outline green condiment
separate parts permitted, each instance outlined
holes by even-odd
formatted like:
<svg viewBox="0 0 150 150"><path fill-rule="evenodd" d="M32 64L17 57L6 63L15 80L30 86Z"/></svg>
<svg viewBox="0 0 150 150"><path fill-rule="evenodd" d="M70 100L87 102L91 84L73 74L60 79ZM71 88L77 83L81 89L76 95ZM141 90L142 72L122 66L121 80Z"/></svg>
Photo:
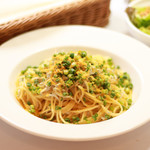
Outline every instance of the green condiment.
<svg viewBox="0 0 150 150"><path fill-rule="evenodd" d="M28 82L27 85L29 87L33 86L32 85L32 84Z"/></svg>
<svg viewBox="0 0 150 150"><path fill-rule="evenodd" d="M51 86L51 82L49 80L47 83L47 86Z"/></svg>
<svg viewBox="0 0 150 150"><path fill-rule="evenodd" d="M87 56L87 52L85 51L81 51L81 57L83 58Z"/></svg>
<svg viewBox="0 0 150 150"><path fill-rule="evenodd" d="M71 53L70 56L72 58L74 58L74 53Z"/></svg>
<svg viewBox="0 0 150 150"><path fill-rule="evenodd" d="M92 117L94 120L95 122L97 120L98 114L96 112Z"/></svg>

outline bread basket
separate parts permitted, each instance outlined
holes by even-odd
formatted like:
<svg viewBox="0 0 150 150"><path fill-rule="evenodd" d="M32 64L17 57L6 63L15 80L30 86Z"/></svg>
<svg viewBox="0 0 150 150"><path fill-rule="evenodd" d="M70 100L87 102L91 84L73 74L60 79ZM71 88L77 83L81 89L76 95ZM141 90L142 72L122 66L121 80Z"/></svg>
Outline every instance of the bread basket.
<svg viewBox="0 0 150 150"><path fill-rule="evenodd" d="M98 26L103 27L108 24L109 20L110 11L109 7L110 3L110 0L68 0L70 1L66 1L59 3L54 4L49 7L44 8L39 11L34 12L22 17L17 18L13 20L10 20L6 22L0 24L0 44L1 44L6 41L13 37L25 32L36 29L44 27L59 25L77 24L88 25Z"/></svg>

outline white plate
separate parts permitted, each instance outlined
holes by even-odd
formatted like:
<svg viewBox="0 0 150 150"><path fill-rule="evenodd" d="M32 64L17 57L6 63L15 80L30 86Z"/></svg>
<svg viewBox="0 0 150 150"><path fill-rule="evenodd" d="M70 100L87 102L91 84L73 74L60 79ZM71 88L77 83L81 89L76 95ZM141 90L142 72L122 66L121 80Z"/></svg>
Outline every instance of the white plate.
<svg viewBox="0 0 150 150"><path fill-rule="evenodd" d="M0 113L2 119L20 130L36 135L47 138L72 141L82 141L87 140L102 139L122 134L130 131L142 125L150 120L150 96L149 92L150 76L150 71L149 67L150 63L150 48L136 40L127 36L111 31L95 27L85 26L59 26L57 27L45 28L27 33L17 37L7 42L0 47L0 66L1 70L0 79L0 89L1 93L0 104ZM120 65L122 69L130 74L134 85L133 96L134 105L130 109L121 115L112 119L98 123L82 125L68 125L51 122L34 116L24 110L17 102L14 96L16 74L26 66L30 64L33 65L38 64L43 59L53 54L57 50L65 50L70 50L74 49L78 50L87 49L91 53L100 53L103 55L110 55L113 59L116 65Z"/></svg>

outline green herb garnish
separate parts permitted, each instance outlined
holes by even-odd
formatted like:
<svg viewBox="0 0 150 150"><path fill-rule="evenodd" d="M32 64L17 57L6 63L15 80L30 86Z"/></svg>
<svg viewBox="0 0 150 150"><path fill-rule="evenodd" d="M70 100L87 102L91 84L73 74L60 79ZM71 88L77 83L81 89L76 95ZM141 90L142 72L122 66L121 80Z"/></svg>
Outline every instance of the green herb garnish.
<svg viewBox="0 0 150 150"><path fill-rule="evenodd" d="M74 58L74 53L71 53L70 56L72 58Z"/></svg>
<svg viewBox="0 0 150 150"><path fill-rule="evenodd" d="M55 110L59 110L63 107L58 106L55 106Z"/></svg>
<svg viewBox="0 0 150 150"><path fill-rule="evenodd" d="M30 87L32 86L32 84L28 82L27 81L27 86Z"/></svg>
<svg viewBox="0 0 150 150"><path fill-rule="evenodd" d="M92 117L94 120L95 122L97 120L98 114L96 112Z"/></svg>

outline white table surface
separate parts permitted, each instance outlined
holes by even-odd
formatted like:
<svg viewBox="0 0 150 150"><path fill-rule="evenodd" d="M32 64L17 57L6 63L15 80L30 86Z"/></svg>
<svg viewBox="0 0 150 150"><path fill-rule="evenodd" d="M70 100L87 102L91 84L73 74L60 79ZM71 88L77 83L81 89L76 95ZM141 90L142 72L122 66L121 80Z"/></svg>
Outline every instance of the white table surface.
<svg viewBox="0 0 150 150"><path fill-rule="evenodd" d="M14 128L1 120L0 121L0 150L61 150L84 150L82 149L89 150L120 150L150 150L150 122L128 133L115 137L103 140L92 141L84 142L68 142L52 140L42 138L31 135ZM126 34L130 36L126 27L126 26L123 15L123 11L125 8L126 4L125 0L112 0L111 5L111 11L112 11L109 25L105 28Z"/></svg>

